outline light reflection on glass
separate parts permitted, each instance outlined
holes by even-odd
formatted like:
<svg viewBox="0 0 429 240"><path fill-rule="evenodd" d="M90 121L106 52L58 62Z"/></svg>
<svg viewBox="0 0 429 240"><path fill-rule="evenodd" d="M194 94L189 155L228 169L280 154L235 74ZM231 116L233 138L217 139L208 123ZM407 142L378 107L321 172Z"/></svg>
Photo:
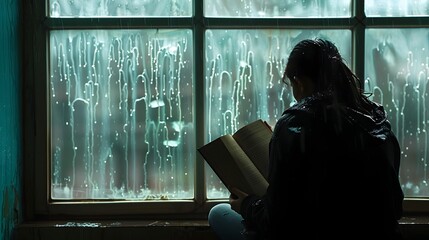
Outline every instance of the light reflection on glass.
<svg viewBox="0 0 429 240"><path fill-rule="evenodd" d="M123 17L127 16L142 17L190 17L192 13L192 1L188 0L164 0L160 1L150 0L115 0L111 1L105 0L49 0L50 12L50 17L54 18L69 17Z"/></svg>
<svg viewBox="0 0 429 240"><path fill-rule="evenodd" d="M371 17L392 17L415 16L429 16L429 0L401 0L397 1L387 0L365 0L365 12L366 16Z"/></svg>
<svg viewBox="0 0 429 240"><path fill-rule="evenodd" d="M252 0L204 0L204 15L207 17L241 17L264 18L280 18L284 17L289 18L303 18L342 17L351 17L351 0L308 0L304 1L288 0L272 0L268 1Z"/></svg>
<svg viewBox="0 0 429 240"><path fill-rule="evenodd" d="M194 195L194 178L193 174L195 166L195 145L193 115L193 59L192 32L188 30L84 30L51 31L50 42L50 67L51 141L51 195L53 199L192 199Z"/></svg>
<svg viewBox="0 0 429 240"><path fill-rule="evenodd" d="M429 67L429 29L409 29L367 29L366 34L365 50L366 56L365 66L366 84L366 90L373 93L372 99L384 105L395 132L399 139L402 150L400 178L404 192L407 197L429 197L429 189L427 181L428 175L428 149L429 103L428 93Z"/></svg>

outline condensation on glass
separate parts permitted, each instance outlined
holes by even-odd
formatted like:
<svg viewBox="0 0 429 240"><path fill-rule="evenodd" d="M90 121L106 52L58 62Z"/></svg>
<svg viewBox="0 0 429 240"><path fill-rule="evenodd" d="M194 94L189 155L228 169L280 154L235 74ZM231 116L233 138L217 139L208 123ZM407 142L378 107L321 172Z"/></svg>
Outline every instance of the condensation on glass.
<svg viewBox="0 0 429 240"><path fill-rule="evenodd" d="M371 17L392 17L415 16L429 16L429 0L400 0L396 1L388 0L365 0L365 12L366 16Z"/></svg>
<svg viewBox="0 0 429 240"><path fill-rule="evenodd" d="M77 17L81 18L90 17L128 17L132 16L137 17L190 17L192 14L192 0L70 0L49 0L49 17L57 18L58 17Z"/></svg>
<svg viewBox="0 0 429 240"><path fill-rule="evenodd" d="M206 134L205 141L208 142L224 134L232 133L252 121L260 118L266 120L272 127L285 109L295 103L292 93L290 88L281 81L289 53L295 44L306 38L322 37L335 42L346 62L351 63L351 30L260 30L208 30L205 34L205 116L207 120L205 124ZM207 195L209 199L230 197L228 191L210 167L206 163L206 177Z"/></svg>
<svg viewBox="0 0 429 240"><path fill-rule="evenodd" d="M254 0L204 0L204 15L207 17L242 17L265 18L275 18L291 17L303 18L340 17L351 17L351 0L308 0L304 1L290 0L272 0L268 1Z"/></svg>
<svg viewBox="0 0 429 240"><path fill-rule="evenodd" d="M373 93L372 99L383 104L402 148L400 178L404 192L407 197L429 197L428 174L428 165L429 141L428 137L429 123L429 99L428 95L429 87L428 83L429 77L429 29L415 28L405 29L367 29L365 45L365 78L366 90Z"/></svg>
<svg viewBox="0 0 429 240"><path fill-rule="evenodd" d="M51 198L56 199L192 199L194 195L195 147L193 88L193 53L192 30L66 30L50 31L50 85L51 156Z"/></svg>

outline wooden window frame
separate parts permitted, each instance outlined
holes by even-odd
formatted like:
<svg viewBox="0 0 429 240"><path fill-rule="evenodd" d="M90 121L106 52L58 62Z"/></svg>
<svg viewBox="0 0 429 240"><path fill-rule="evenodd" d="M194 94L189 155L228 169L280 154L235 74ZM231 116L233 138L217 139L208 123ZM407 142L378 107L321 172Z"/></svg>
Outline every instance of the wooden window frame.
<svg viewBox="0 0 429 240"><path fill-rule="evenodd" d="M64 218L71 219L116 217L147 219L205 219L210 208L215 204L227 200L206 200L205 190L204 161L196 153L195 192L195 199L186 201L179 200L167 201L139 201L125 202L117 201L101 202L97 201L89 202L51 202L48 196L49 186L48 181L50 172L48 168L49 151L48 88L48 50L49 31L60 29L97 29L101 27L126 29L187 28L193 30L194 49L204 49L204 30L209 29L253 29L258 28L311 29L348 29L352 31L352 66L357 75L363 80L364 74L365 28L429 27L429 17L409 17L369 18L364 15L364 1L352 0L352 16L348 18L285 18L274 19L242 18L210 18L203 17L203 1L194 1L194 16L186 18L55 18L45 17L49 7L32 0L22 0L23 32L23 101L23 126L24 150L23 154L24 180L24 206L26 219L43 218ZM204 97L204 82L197 79L204 79L204 66L196 64L194 72L195 86L195 117L196 141L197 145L202 145L205 137L204 132ZM405 213L418 213L429 212L429 199L407 198L404 203ZM194 51L195 63L202 63L204 58L204 51Z"/></svg>

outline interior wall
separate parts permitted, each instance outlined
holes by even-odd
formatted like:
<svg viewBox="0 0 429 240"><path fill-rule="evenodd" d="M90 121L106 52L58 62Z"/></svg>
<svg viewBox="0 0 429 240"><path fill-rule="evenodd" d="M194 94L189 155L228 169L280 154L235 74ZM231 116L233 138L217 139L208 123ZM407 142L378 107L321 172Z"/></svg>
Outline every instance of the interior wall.
<svg viewBox="0 0 429 240"><path fill-rule="evenodd" d="M19 46L20 42L19 21L19 1L13 0L2 0L0 4L0 108L0 206L1 217L0 219L0 239L11 239L13 229L21 220L21 176L20 170L22 166L20 148L21 143L20 104L20 55Z"/></svg>

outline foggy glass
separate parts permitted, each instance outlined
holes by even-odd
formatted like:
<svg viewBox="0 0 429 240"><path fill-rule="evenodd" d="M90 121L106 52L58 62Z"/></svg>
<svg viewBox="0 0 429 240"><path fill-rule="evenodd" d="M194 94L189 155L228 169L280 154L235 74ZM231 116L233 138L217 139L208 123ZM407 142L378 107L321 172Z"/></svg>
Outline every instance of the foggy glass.
<svg viewBox="0 0 429 240"><path fill-rule="evenodd" d="M415 16L425 16L429 15L429 0L399 0L395 1L391 0L365 0L365 15L371 17L392 17Z"/></svg>
<svg viewBox="0 0 429 240"><path fill-rule="evenodd" d="M285 17L301 17L305 18L310 17L316 18L327 17L351 17L351 0L272 0L268 1L254 0L204 0L204 16L209 17L247 17L262 18Z"/></svg>
<svg viewBox="0 0 429 240"><path fill-rule="evenodd" d="M89 17L123 17L127 16L142 17L190 17L192 14L192 0L112 0L53 0L49 0L49 17L78 17L82 18Z"/></svg>
<svg viewBox="0 0 429 240"><path fill-rule="evenodd" d="M366 90L373 93L372 99L383 104L390 120L394 131L397 135L402 149L400 175L400 180L406 197L429 197L429 189L427 181L428 175L428 152L429 100L428 96L429 64L429 29L417 28L408 28L406 29L367 29L365 45L365 86Z"/></svg>
<svg viewBox="0 0 429 240"><path fill-rule="evenodd" d="M287 30L262 29L258 30L208 30L205 34L205 64L204 68L205 80L205 121L205 141L209 142L222 135L233 133L243 126L260 118L267 121L273 127L285 109L295 103L290 87L282 83L282 77L287 61L288 55L294 46L300 41L307 38L321 37L332 40L339 49L345 61L351 64L351 30ZM207 195L209 199L220 198L228 198L230 193L206 162L206 177Z"/></svg>
<svg viewBox="0 0 429 240"><path fill-rule="evenodd" d="M55 30L50 32L50 82L49 101L50 105L51 195L52 199L192 199L194 195L195 147L194 111L193 94L194 89L193 76L193 53L192 30L164 30Z"/></svg>

